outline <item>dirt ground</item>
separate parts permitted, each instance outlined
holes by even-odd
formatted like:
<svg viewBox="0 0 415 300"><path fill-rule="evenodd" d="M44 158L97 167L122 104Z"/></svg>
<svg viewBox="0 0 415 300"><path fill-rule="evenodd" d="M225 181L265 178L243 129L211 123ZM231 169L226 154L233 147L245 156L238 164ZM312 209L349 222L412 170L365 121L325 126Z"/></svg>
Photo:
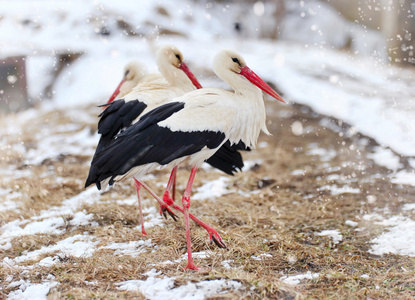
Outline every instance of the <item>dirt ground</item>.
<svg viewBox="0 0 415 300"><path fill-rule="evenodd" d="M191 223L193 251L207 251L207 258L195 258L195 263L206 269L202 271L183 271L186 261L170 264L159 264L167 260L176 260L186 253L183 216L176 223L171 219L163 220L163 225L149 228L144 238L136 227L139 223L137 205L117 205L117 200L135 196L132 183L119 185L102 195L100 204L82 206L85 211L93 214L98 226L80 226L73 229L69 223L72 217L68 217L64 235L36 235L13 238L13 247L0 253L0 259L17 257L25 250L32 251L78 233L85 232L100 239L100 243L133 241L150 239L156 245L153 252L148 251L137 257L113 255L113 250L103 248L87 258L62 257L60 261L48 269L36 265L26 273L0 266L0 279L13 274L13 280L24 279L39 283L51 273L60 284L52 289L48 297L52 299L86 299L145 298L141 293L117 290L115 283L131 279L146 279L144 273L155 268L170 277L176 276L176 287L186 282L225 278L241 282L244 286L237 291L230 291L211 299L408 299L415 297L415 258L396 255L377 256L369 253L370 241L384 229L365 221L361 216L387 208L392 212L398 212L406 202L415 202L415 191L390 182L388 178L389 170L375 164L368 156L376 146L375 142L354 132L353 128L327 117L318 115L305 106L285 105L267 101L268 127L273 136L261 135L258 149L244 154L244 159L249 162L256 161L248 170L229 178L228 189L232 192L211 200L194 200L191 204L191 212L217 229L229 248L221 249L209 243L205 230ZM0 226L17 218L27 218L80 193L89 168L90 155L67 155L44 161L38 165L24 165L23 158L10 156L7 161L2 160L2 164L17 164L20 170L30 169L35 176L16 180L12 185L24 195L24 212L0 211ZM320 274L316 279L303 281L297 285L286 284L279 279L285 275L303 274L309 271ZM200 169L196 175L195 190L208 181L227 175L208 169ZM146 182L161 196L168 177L168 170L155 172L155 178ZM70 121L63 111L50 113L48 127ZM334 195L324 186L346 186L359 189L361 193L345 193ZM190 169L182 167L178 171L179 195L182 194ZM343 235L343 240L336 244L331 237L317 235L320 231L336 229ZM36 175L50 170L67 180L60 182L56 181L55 176L41 180ZM21 137L24 143L29 143L34 128L29 126ZM5 297L14 289L3 286L0 297ZM86 122L82 127L90 127L93 134L97 124ZM92 106L87 109L91 115L96 115L98 109ZM156 202L144 201L144 207L156 206ZM358 222L358 228L346 224L347 220ZM0 180L1 187L6 188L10 183ZM230 261L231 268L224 267L222 261ZM266 253L258 260L252 259ZM33 265L29 261L22 264Z"/></svg>

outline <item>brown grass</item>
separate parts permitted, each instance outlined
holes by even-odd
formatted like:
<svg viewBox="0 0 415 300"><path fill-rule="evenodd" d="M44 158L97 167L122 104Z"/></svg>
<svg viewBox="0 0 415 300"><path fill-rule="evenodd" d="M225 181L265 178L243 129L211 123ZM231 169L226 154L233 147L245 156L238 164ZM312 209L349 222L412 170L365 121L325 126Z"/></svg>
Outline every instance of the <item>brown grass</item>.
<svg viewBox="0 0 415 300"><path fill-rule="evenodd" d="M366 155L372 151L373 141L362 143L362 137L354 135L347 138L347 128L341 129L343 134L324 128L319 123L322 117L300 107L289 107L268 103L271 115L269 127L273 137L261 136L260 141L269 143L266 147L244 154L246 160L262 159L262 163L231 178L229 188L236 191L213 200L192 201L191 212L216 228L228 245L229 249L219 249L208 242L206 231L191 223L193 251L208 251L209 255L206 259L195 259L197 265L204 267L203 271L183 271L186 261L170 264L159 264L164 261L179 259L186 251L183 217L177 222L165 220L164 225L149 228L146 238L136 228L139 223L136 206L117 205L115 201L135 195L132 183L117 186L102 195L100 204L81 207L88 213L92 213L98 226L82 226L74 228L68 224L72 216L64 216L67 221L64 234L59 236L49 235L24 236L12 240L13 247L0 254L0 259L17 257L24 251L32 251L79 233L87 232L98 239L100 247L112 242L125 242L150 238L155 245L154 252L148 251L137 257L114 255L114 250L102 249L87 258L61 257L58 263L49 268L36 266L24 275L17 269L0 266L0 279L13 274L13 281L24 279L39 283L51 273L60 284L48 295L52 299L145 299L140 293L119 291L115 283L131 279L146 279L144 273L155 267L167 276L176 277L176 286L189 282L224 278L240 281L243 285L243 289L218 296L211 299L390 299L409 299L415 297L415 259L407 256L387 255L380 257L368 253L370 240L380 233L381 228L360 219L362 215L387 206L394 213L406 202L414 202L415 192L390 183L386 177L389 171L374 164ZM34 166L25 166L20 157L10 157L7 163L16 165L21 169L30 168L34 176L16 180L13 184L15 190L23 193L21 212L6 211L1 213L1 224L20 218L28 218L83 191L83 182L88 171L89 157L77 156L66 156ZM303 274L308 271L321 274L317 279L303 281L297 286L285 284L279 279L285 275ZM322 186L335 184L342 186L346 184L360 189L362 193L333 195L327 190L319 190ZM205 182L226 175L200 169L196 177L195 189ZM319 148L336 151L336 155L327 161L316 155L306 154L316 142ZM325 229L338 229L343 235L343 241L335 245L329 237L315 235ZM164 188L155 183L167 181L168 170L156 172L156 179L146 182L161 195ZM49 126L71 121L62 111L47 115ZM294 121L301 121L304 128L310 127L312 132L297 136L293 135L290 126ZM31 137L35 129L31 128L21 134L21 139L36 148L36 142ZM190 170L182 167L179 172L180 196ZM40 178L48 169L68 180L59 184L54 177ZM363 232L345 224L346 220L358 221ZM257 261L251 258L264 253L273 255ZM12 289L3 285L0 296L6 296ZM375 195L379 201L368 203L366 195ZM220 263L230 259L232 269L227 269ZM292 175L293 170L306 170L305 175ZM51 254L47 254L34 261L20 264L30 265ZM10 183L0 181L0 187L6 188ZM96 114L96 108L89 107L90 114ZM339 175L338 179L329 179L332 174ZM156 204L145 201L145 207ZM96 125L86 124L93 131ZM360 277L364 274L370 275L367 279Z"/></svg>

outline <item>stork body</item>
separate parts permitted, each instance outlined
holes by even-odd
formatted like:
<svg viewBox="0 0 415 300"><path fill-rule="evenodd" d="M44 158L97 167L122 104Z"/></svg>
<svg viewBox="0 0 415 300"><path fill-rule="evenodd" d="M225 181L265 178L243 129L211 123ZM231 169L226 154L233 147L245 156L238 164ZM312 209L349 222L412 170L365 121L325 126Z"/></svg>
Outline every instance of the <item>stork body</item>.
<svg viewBox="0 0 415 300"><path fill-rule="evenodd" d="M104 185L134 177L139 178L159 167L175 167L186 160L193 168L182 199L186 228L186 237L188 253L188 263L186 268L198 269L194 264L191 251L189 220L190 197L191 189L197 168L210 157L228 140L232 144L242 142L249 147L254 148L261 130L267 134L265 109L261 89L277 99L284 102L279 95L247 67L242 57L233 51L223 50L216 55L214 61L214 70L216 74L233 88L234 92L211 88L193 91L153 110L141 117L139 121L122 132L109 147L99 153L94 159L91 165L95 167L94 175L90 173L92 182Z"/></svg>
<svg viewBox="0 0 415 300"><path fill-rule="evenodd" d="M102 134L95 153L109 146L118 132L134 123L144 114L176 97L201 87L196 78L182 61L182 54L176 47L167 45L157 52L156 59L160 74L147 74L145 68L137 62L131 62L125 67L123 79L108 102L108 107L101 113L98 125L98 133ZM230 175L243 168L242 157L238 150L249 150L242 142L232 145L228 141L206 162ZM167 211L176 221L176 215L167 207L173 205L174 199L177 167L174 167L161 203L159 198L160 212L166 216ZM145 235L144 224L139 190L142 185L136 179L135 184L137 193L142 231ZM208 232L214 242L221 247L226 246L213 228L209 228ZM204 226L201 221L191 216L199 225ZM119 92L118 98L123 95L122 99L113 101L117 96L117 92ZM138 78L140 83L134 86ZM181 210L176 204L174 208ZM169 195L172 189L172 196ZM87 186L89 181L88 177Z"/></svg>
<svg viewBox="0 0 415 300"><path fill-rule="evenodd" d="M139 61L133 61L127 64L124 68L123 78L106 104L105 109L99 116L101 117L98 126L98 132L101 136L95 152L94 157L102 150L109 146L113 141L115 136L124 128L128 127L137 120L142 113L185 93L201 87L196 78L183 61L183 55L177 48L171 45L166 45L159 49L156 54L156 61L160 74L148 74L147 70ZM137 179L135 183L137 193L142 231L143 235L146 235L141 205L140 189L142 185ZM159 201L163 213L166 217L166 211L176 220L176 216L164 203ZM86 186L90 185L88 176ZM114 101L117 97L122 97L122 99Z"/></svg>

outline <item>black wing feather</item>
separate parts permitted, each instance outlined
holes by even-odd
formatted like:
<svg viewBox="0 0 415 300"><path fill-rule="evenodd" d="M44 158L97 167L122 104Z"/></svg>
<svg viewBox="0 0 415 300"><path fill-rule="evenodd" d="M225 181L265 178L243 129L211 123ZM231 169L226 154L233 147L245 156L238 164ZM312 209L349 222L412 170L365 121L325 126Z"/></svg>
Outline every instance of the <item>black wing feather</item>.
<svg viewBox="0 0 415 300"><path fill-rule="evenodd" d="M241 141L239 143L231 145L228 139L218 150L215 154L205 161L213 167L218 169L229 175L234 175L235 172L242 169L244 165L243 161L242 156L238 150L249 151L251 150Z"/></svg>
<svg viewBox="0 0 415 300"><path fill-rule="evenodd" d="M112 184L115 177L126 173L134 167L151 163L167 164L175 159L196 153L205 147L213 149L219 146L225 140L225 134L221 132L207 131L184 132L180 131L172 131L168 128L159 126L157 123L167 118L184 107L184 103L176 102L172 102L159 107L142 116L138 122L128 128L116 137L111 145L97 153L92 161L89 175L85 186L95 183L100 190L100 181L110 178L110 184Z"/></svg>
<svg viewBox="0 0 415 300"><path fill-rule="evenodd" d="M96 150L96 154L104 148L111 144L114 138L122 129L127 127L131 125L134 120L143 112L147 105L140 101L136 100L125 102L124 98L116 101L111 102L105 110L99 115L100 119L98 125L98 132L101 136Z"/></svg>

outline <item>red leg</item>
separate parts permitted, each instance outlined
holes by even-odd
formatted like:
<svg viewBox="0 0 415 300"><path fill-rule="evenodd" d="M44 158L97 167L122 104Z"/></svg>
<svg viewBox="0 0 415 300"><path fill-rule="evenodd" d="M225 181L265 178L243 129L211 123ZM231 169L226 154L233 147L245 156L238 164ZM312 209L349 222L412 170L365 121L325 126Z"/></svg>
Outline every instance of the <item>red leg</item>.
<svg viewBox="0 0 415 300"><path fill-rule="evenodd" d="M166 205L170 206L173 204L174 200L174 198L172 199L170 196L169 192L172 188L173 185L174 190L175 192L175 185L177 170L177 166L173 168L167 185L166 189L163 195L163 200ZM163 209L160 209L160 213L163 213L162 210ZM174 193L173 196L174 197Z"/></svg>
<svg viewBox="0 0 415 300"><path fill-rule="evenodd" d="M177 172L176 172L173 180L172 193L172 198L173 202L175 201L176 185L176 177L177 173L176 175ZM176 169L177 171L177 166Z"/></svg>
<svg viewBox="0 0 415 300"><path fill-rule="evenodd" d="M213 241L218 247L223 248L227 248L227 245L225 244L220 236L215 229L197 218L193 215L189 213L189 217L208 232L211 242ZM170 211L168 206L144 183L142 181L141 184L159 203L161 207L165 206L167 211L173 218L175 221L178 217L174 213ZM183 213L184 213L184 211L182 207L173 202L171 206L173 208Z"/></svg>
<svg viewBox="0 0 415 300"><path fill-rule="evenodd" d="M141 200L140 191L141 183L134 178L138 201L139 209L140 220L142 229L142 235L146 236L147 234L144 227L144 221L142 209Z"/></svg>
<svg viewBox="0 0 415 300"><path fill-rule="evenodd" d="M189 218L190 198L191 190L197 169L196 167L193 167L191 172L187 186L182 198L183 207L184 211L185 224L186 228L186 238L188 257L188 263L185 269L199 270L199 268L194 264L192 256L191 247L190 231Z"/></svg>
<svg viewBox="0 0 415 300"><path fill-rule="evenodd" d="M154 198L154 199L158 201L160 206L160 210L162 211L165 218L167 218L166 213L166 212L176 221L177 221L178 217L175 213L173 213L166 203L157 196L144 182L140 182L141 186L143 186Z"/></svg>

